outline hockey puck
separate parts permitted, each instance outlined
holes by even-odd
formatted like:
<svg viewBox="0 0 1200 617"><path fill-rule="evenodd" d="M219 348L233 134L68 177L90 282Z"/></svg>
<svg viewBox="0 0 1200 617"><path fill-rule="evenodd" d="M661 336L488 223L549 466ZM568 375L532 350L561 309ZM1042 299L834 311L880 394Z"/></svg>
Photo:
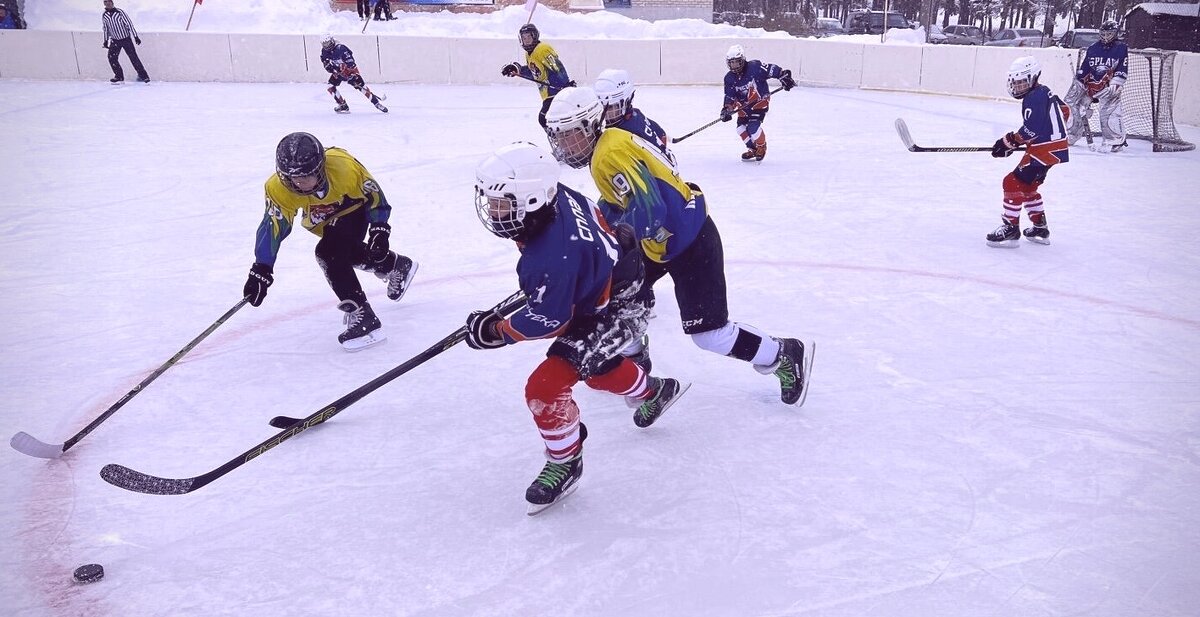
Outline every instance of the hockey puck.
<svg viewBox="0 0 1200 617"><path fill-rule="evenodd" d="M78 583L90 583L98 581L102 579L104 575L104 570L102 566L98 564L87 564L79 567L73 572L74 580Z"/></svg>

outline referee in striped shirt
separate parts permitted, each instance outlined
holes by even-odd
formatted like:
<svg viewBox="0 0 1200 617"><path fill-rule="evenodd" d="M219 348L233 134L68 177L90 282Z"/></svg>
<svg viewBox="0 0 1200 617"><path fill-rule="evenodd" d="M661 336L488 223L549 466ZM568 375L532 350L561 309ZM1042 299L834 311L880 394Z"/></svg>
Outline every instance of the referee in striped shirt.
<svg viewBox="0 0 1200 617"><path fill-rule="evenodd" d="M105 11L102 15L102 22L104 38L103 48L108 49L108 59L115 76L109 82L116 84L124 81L124 73L119 61L119 53L123 49L137 73L139 81L148 83L150 79L136 52L134 44L140 45L141 41L130 19L124 11L114 7L113 0L104 0Z"/></svg>

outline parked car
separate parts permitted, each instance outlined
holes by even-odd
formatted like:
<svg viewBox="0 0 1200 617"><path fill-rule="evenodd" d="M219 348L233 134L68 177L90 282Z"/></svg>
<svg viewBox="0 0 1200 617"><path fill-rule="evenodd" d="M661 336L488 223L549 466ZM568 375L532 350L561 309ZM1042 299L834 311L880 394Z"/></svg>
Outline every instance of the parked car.
<svg viewBox="0 0 1200 617"><path fill-rule="evenodd" d="M928 38L928 42L935 44L941 44L946 42L947 37L941 27L936 24L931 24Z"/></svg>
<svg viewBox="0 0 1200 617"><path fill-rule="evenodd" d="M986 40L985 34L980 27L967 24L948 25L943 30L946 37L945 44L967 45L982 45Z"/></svg>
<svg viewBox="0 0 1200 617"><path fill-rule="evenodd" d="M1098 29L1077 29L1066 32L1057 44L1061 47L1068 48L1085 49L1100 39Z"/></svg>
<svg viewBox="0 0 1200 617"><path fill-rule="evenodd" d="M817 18L813 31L816 37L820 38L837 35L845 34L846 32L839 20L835 18Z"/></svg>
<svg viewBox="0 0 1200 617"><path fill-rule="evenodd" d="M844 26L847 34L880 34L884 33L884 11L856 11L848 14ZM908 22L904 16L898 13L888 12L886 16L886 29L899 28L906 29L910 27Z"/></svg>
<svg viewBox="0 0 1200 617"><path fill-rule="evenodd" d="M984 43L985 46L1028 47L1049 47L1054 45L1055 41L1052 37L1037 29L1011 28L999 31L991 40Z"/></svg>

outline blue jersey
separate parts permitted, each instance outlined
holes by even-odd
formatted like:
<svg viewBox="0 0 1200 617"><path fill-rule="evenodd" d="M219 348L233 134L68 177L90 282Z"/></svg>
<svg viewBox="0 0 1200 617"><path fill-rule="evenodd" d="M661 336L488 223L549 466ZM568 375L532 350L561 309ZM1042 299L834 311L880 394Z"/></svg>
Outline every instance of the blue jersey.
<svg viewBox="0 0 1200 617"><path fill-rule="evenodd" d="M528 297L527 306L500 324L498 329L507 343L558 336L564 333L575 316L592 315L604 309L608 304L612 271L619 255L616 240L609 234L607 225L594 204L583 195L559 183L555 206L556 216L541 233L521 246L521 256L516 267L520 288Z"/></svg>
<svg viewBox="0 0 1200 617"><path fill-rule="evenodd" d="M1083 83L1089 94L1093 96L1111 83L1122 85L1126 81L1128 73L1128 48L1124 42L1116 41L1109 45L1105 45L1102 41L1097 41L1088 47L1084 58L1076 74L1076 79Z"/></svg>
<svg viewBox="0 0 1200 617"><path fill-rule="evenodd" d="M769 105L770 90L766 81L769 77L778 79L782 75L783 69L776 65L768 63L764 64L758 60L749 60L740 74L729 70L724 79L724 109L734 109L740 106L744 110L766 110Z"/></svg>
<svg viewBox="0 0 1200 617"><path fill-rule="evenodd" d="M638 108L633 108L616 124L611 128L618 128L629 132L645 140L655 147L670 161L672 166L676 165L676 158L669 148L670 140L665 131L658 123L644 115Z"/></svg>
<svg viewBox="0 0 1200 617"><path fill-rule="evenodd" d="M1032 161L1048 166L1069 161L1066 133L1066 120L1069 116L1069 110L1065 104L1044 85L1039 84L1022 98L1022 110L1023 124L1014 134L1017 145L1026 145L1026 153L1020 165L1024 166Z"/></svg>
<svg viewBox="0 0 1200 617"><path fill-rule="evenodd" d="M328 49L322 49L321 56L321 61L326 71L332 74L337 74L347 72L353 72L357 69L352 52L345 45L338 43Z"/></svg>

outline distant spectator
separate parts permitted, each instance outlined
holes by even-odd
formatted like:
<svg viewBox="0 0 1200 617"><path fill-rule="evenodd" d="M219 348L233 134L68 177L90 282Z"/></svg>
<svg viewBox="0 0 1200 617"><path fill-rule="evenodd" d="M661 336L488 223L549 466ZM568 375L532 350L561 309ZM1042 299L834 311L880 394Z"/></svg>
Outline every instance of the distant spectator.
<svg viewBox="0 0 1200 617"><path fill-rule="evenodd" d="M377 0L374 11L374 19L378 21L381 20L392 20L396 19L392 14L390 4L390 0ZM383 17L380 16L382 12Z"/></svg>
<svg viewBox="0 0 1200 617"><path fill-rule="evenodd" d="M371 4L370 0L357 0L357 11L360 19L369 19L371 12Z"/></svg>
<svg viewBox="0 0 1200 617"><path fill-rule="evenodd" d="M115 76L109 82L116 84L124 81L124 73L119 61L119 53L123 48L137 73L139 81L148 83L150 79L136 52L134 44L140 45L141 41L132 23L126 13L122 10L114 7L113 0L104 0L105 11L102 15L102 23L104 39L103 47L108 49L108 59Z"/></svg>
<svg viewBox="0 0 1200 617"><path fill-rule="evenodd" d="M8 16L11 18L16 29L26 29L27 25L22 17L22 4L16 0L0 0L0 7L6 8ZM0 21L6 21L1 18Z"/></svg>
<svg viewBox="0 0 1200 617"><path fill-rule="evenodd" d="M0 5L0 29L23 29L24 25L19 20L16 15L15 11L10 11L5 5Z"/></svg>

